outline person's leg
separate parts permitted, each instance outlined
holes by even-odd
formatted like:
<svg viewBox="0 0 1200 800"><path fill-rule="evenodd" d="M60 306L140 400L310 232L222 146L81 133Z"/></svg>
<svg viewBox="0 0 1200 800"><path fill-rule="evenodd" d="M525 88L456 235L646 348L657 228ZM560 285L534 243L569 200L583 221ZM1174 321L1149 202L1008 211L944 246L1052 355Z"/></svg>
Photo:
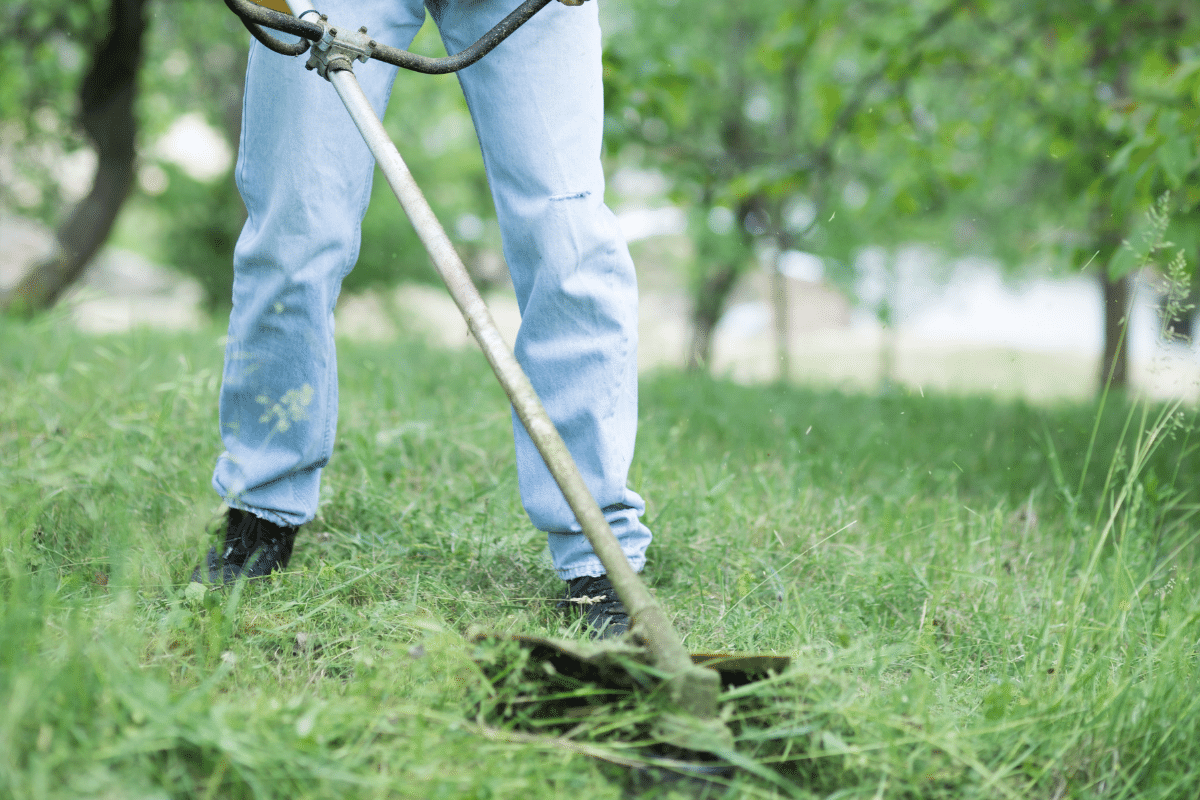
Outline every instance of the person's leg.
<svg viewBox="0 0 1200 800"><path fill-rule="evenodd" d="M220 399L220 430L225 450L216 463L212 485L231 507L248 511L277 525L297 526L313 518L317 507L320 471L331 455L337 412L337 376L332 313L343 278L356 262L361 222L369 198L374 161L331 85L303 67L307 56L292 58L273 53L254 41L249 57L236 179L249 214L235 249L233 298ZM355 1L325 0L322 11L347 24L366 25L382 41L406 48L425 18L420 0ZM396 72L394 68L374 61L356 65L356 76L381 116Z"/></svg>
<svg viewBox="0 0 1200 800"><path fill-rule="evenodd" d="M633 454L637 417L637 290L633 264L612 212L604 205L604 179L600 160L603 114L600 33L595 2L572 8L553 2L487 56L459 74L478 134L504 240L504 251L523 316L515 351L635 569L643 569L650 532L640 520L645 502L625 484ZM522 502L535 526L547 532L555 568L564 581L605 572L523 427L513 418ZM517 5L516 0L432 0L428 3L450 53L464 49Z"/></svg>

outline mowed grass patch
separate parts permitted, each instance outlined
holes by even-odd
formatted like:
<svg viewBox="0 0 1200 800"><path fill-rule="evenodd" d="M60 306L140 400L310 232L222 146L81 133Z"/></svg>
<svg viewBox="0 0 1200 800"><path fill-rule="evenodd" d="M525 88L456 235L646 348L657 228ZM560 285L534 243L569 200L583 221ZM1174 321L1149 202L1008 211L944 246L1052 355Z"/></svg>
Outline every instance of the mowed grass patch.
<svg viewBox="0 0 1200 800"><path fill-rule="evenodd" d="M607 700L569 723L504 716L526 684L487 682L464 635L470 627L544 635L575 635L553 605L562 588L517 496L508 407L480 356L431 350L416 342L340 345L341 407L338 447L325 476L319 517L303 530L287 574L222 592L189 590L187 579L210 543L219 506L208 480L218 451L216 401L221 365L221 332L84 337L51 316L32 323L0 321L0 486L3 490L0 650L0 794L22 797L525 797L587 795L866 797L1180 797L1200 789L1200 708L1195 677L1200 607L1195 578L1196 459L1193 410L1133 405L1123 400L1048 408L947 396L845 394L792 387L751 388L668 372L643 380L638 453L630 483L647 498L655 542L646 576L694 651L771 651L794 656L788 673L726 693L725 714L741 754L759 767L700 784L609 763L646 763L660 707L653 696Z"/></svg>

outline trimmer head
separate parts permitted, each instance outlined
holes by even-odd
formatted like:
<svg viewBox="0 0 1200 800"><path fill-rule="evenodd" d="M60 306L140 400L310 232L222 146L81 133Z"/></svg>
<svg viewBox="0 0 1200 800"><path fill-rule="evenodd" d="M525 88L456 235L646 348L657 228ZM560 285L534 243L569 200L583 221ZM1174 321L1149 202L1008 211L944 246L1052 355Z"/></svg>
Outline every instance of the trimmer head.
<svg viewBox="0 0 1200 800"><path fill-rule="evenodd" d="M737 766L744 766L746 760L736 752L731 732L720 719L704 719L674 712L669 700L671 674L656 666L652 651L631 637L596 642L485 632L468 635L477 646L475 659L493 689L488 709L479 709L493 724L559 744L582 735L579 752L638 770L653 770L707 780L728 777ZM779 674L791 663L787 656L703 653L690 656L696 665L715 670L725 691ZM600 740L591 740L588 731L599 732Z"/></svg>
<svg viewBox="0 0 1200 800"><path fill-rule="evenodd" d="M607 689L626 690L648 687L656 681L652 655L648 649L629 637L601 642L580 642L544 637L494 633L477 633L470 638L477 643L510 641L529 653L528 665L537 665L548 676L559 676L566 681L584 683ZM712 669L719 673L723 690L740 686L781 673L789 666L791 657L765 654L692 653L691 658L694 664Z"/></svg>

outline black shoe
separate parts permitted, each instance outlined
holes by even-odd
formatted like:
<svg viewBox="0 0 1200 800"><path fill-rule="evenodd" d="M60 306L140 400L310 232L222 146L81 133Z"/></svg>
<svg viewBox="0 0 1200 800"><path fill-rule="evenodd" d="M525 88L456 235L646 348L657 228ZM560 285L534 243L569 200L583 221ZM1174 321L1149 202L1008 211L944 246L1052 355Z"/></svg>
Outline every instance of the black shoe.
<svg viewBox="0 0 1200 800"><path fill-rule="evenodd" d="M298 528L280 526L241 509L229 508L223 549L220 553L215 547L209 550L205 563L196 568L191 579L194 583L225 584L233 582L243 574L248 578L262 577L277 569L284 569L289 562Z"/></svg>
<svg viewBox="0 0 1200 800"><path fill-rule="evenodd" d="M628 612L606 575L597 577L585 576L573 579L567 582L567 598L559 603L559 607L566 609L568 613L582 615L585 627L593 638L600 639L615 638L628 632L631 624Z"/></svg>

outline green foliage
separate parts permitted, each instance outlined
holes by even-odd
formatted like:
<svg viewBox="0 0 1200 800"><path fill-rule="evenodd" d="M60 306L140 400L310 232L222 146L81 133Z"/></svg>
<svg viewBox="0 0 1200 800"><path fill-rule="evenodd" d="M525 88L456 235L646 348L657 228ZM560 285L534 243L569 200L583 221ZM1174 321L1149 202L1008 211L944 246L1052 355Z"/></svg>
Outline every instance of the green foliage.
<svg viewBox="0 0 1200 800"><path fill-rule="evenodd" d="M1109 403L1045 407L903 393L879 397L780 387L764 391L671 372L642 382L643 417L632 484L647 498L655 541L647 574L695 651L776 651L794 657L788 673L723 693L724 713L746 768L700 787L651 762L663 730L656 699L638 691L578 706L568 720L529 711L553 700L529 674L486 682L463 634L469 627L570 637L552 602L561 590L517 500L508 406L479 354L435 352L413 342L344 346L339 439L317 519L304 529L287 574L226 592L187 587L187 576L210 543L216 500L207 482L217 450L215 409L221 358L219 330L168 336L144 333L94 339L72 333L53 314L31 323L0 320L0 338L21 343L0 355L0 480L7 501L0 527L0 736L0 794L20 798L106 795L270 797L671 796L1055 797L1170 798L1196 794L1200 728L1194 646L1200 631L1195 532L1197 454L1194 410Z"/></svg>
<svg viewBox="0 0 1200 800"><path fill-rule="evenodd" d="M752 240L775 243L776 248L804 247L843 265L862 246L911 237L910 218L933 211L945 202L944 180L967 178L969 160L940 158L925 131L931 118L929 94L941 99L947 87L924 73L926 62L946 61L944 29L961 14L962 3L865 3L848 0L757 4L753 7L722 6L715 19L680 13L673 3L646 0L632 5L631 35L613 36L606 52L610 148L619 151L636 141L636 156L670 175L680 201L698 207L702 221L714 205L736 212L732 234L745 236L741 266L749 264ZM703 274L712 268L702 263L695 267Z"/></svg>
<svg viewBox="0 0 1200 800"><path fill-rule="evenodd" d="M1013 120L1026 129L1032 158L1025 170L1044 202L1061 206L1075 221L1075 237L1058 242L1075 255L1076 262L1106 268L1116 278L1137 264L1112 260L1146 208L1164 191L1193 185L1175 198L1174 214L1188 215L1200 199L1194 187L1199 161L1195 157L1194 132L1179 126L1180 113L1194 102L1197 53L1188 44L1200 28L1200 15L1193 4L1181 2L1133 2L1079 6L1069 18L1050 6L993 4L991 20L1012 35L1012 55L1022 67L1022 72L996 72L990 91L1013 108Z"/></svg>

